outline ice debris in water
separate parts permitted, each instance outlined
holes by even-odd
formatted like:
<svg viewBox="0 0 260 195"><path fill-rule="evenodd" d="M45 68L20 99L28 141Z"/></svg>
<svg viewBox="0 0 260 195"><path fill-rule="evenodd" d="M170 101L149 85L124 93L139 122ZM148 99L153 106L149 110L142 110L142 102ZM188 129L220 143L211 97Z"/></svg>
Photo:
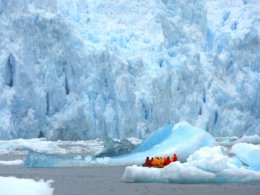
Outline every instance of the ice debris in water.
<svg viewBox="0 0 260 195"><path fill-rule="evenodd" d="M103 140L97 139L93 140L77 141L52 141L46 140L46 138L36 138L32 139L24 139L4 140L0 140L0 155L3 154L27 154L28 150L34 151L37 152L53 154L72 154L93 155L99 152L103 149L103 144L104 146ZM133 138L133 140L137 141L138 140Z"/></svg>
<svg viewBox="0 0 260 195"><path fill-rule="evenodd" d="M230 147L228 146L233 146L234 144L241 143L247 143L256 144L260 144L260 136L258 135L243 135L243 136L239 138L239 137L234 136L230 137L217 137L216 139L220 145L226 146Z"/></svg>
<svg viewBox="0 0 260 195"><path fill-rule="evenodd" d="M186 122L181 122L172 127L172 125L168 125L164 127L159 129L153 133L145 140L135 149L131 152L120 156L99 158L91 157L87 159L83 157L74 159L68 156L64 157L64 156L53 155L43 154L35 152L30 152L27 156L25 162L25 166L30 167L51 167L74 166L82 166L105 165L127 165L136 164L141 165L143 162L146 156L172 156L175 152L181 161L185 161L194 152L202 147L207 146L213 146L217 144L214 138L207 132L201 129L192 126Z"/></svg>
<svg viewBox="0 0 260 195"><path fill-rule="evenodd" d="M23 139L5 140L6 141L0 140L0 154L6 154L14 152L27 152L28 150L32 150L37 152L50 153L60 153L62 154L66 153L66 150L62 148L59 147L56 142L49 141L44 138L37 138L33 139Z"/></svg>

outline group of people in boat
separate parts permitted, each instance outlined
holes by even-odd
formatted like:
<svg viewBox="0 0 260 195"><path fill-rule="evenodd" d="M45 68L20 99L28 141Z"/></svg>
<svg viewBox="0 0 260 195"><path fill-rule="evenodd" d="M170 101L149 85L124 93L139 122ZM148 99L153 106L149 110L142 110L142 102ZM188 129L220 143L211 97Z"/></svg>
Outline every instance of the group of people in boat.
<svg viewBox="0 0 260 195"><path fill-rule="evenodd" d="M169 165L170 163L178 161L178 158L176 154L175 153L171 159L168 155L168 157L152 157L151 159L148 157L146 157L145 163L142 165L145 167L150 167L163 168L165 166Z"/></svg>

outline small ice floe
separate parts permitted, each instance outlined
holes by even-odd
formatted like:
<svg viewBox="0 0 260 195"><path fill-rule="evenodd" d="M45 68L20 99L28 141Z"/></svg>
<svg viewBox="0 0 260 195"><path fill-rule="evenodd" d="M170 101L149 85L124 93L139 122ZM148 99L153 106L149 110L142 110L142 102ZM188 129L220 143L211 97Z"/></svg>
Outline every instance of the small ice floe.
<svg viewBox="0 0 260 195"><path fill-rule="evenodd" d="M45 181L43 180L38 181L38 182L31 179L27 179L11 177L0 177L0 194L3 195L52 195L54 190L51 186L52 180Z"/></svg>
<svg viewBox="0 0 260 195"><path fill-rule="evenodd" d="M243 182L260 181L260 172L253 170L248 167L244 166L240 160L236 157L229 157L224 154L220 146L216 146L211 148L207 147L202 148L191 155L189 157L185 163L175 162L168 165L163 168L150 168L138 166L135 165L126 167L123 175L122 180L126 182L161 182L184 183L193 183L234 182Z"/></svg>
<svg viewBox="0 0 260 195"><path fill-rule="evenodd" d="M23 160L15 160L11 161L0 161L0 165L10 165L8 166L17 165L23 165Z"/></svg>

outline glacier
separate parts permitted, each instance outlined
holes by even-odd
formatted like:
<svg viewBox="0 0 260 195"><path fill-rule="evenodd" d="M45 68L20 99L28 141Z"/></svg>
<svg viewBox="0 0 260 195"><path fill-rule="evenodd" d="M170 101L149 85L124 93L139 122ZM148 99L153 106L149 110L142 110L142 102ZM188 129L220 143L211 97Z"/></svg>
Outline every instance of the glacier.
<svg viewBox="0 0 260 195"><path fill-rule="evenodd" d="M8 139L45 137L51 140L76 140L102 138L122 138L133 137L144 138L158 128L167 124L173 124L185 120L195 126L206 130L214 136L236 136L260 134L260 46L259 42L260 22L260 0L237 0L233 1L219 0L204 1L176 0L113 0L109 1L95 0L0 0L0 139Z"/></svg>

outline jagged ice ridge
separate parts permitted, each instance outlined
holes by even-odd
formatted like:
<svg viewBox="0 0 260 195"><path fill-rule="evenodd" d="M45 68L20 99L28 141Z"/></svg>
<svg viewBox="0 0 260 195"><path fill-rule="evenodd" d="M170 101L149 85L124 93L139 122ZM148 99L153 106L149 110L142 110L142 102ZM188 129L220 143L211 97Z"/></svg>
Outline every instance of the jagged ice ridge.
<svg viewBox="0 0 260 195"><path fill-rule="evenodd" d="M51 139L62 139L69 140L112 137L113 138L123 138L133 136L142 138L158 128L168 123L174 124L184 120L217 136L260 134L260 46L259 42L260 22L260 0L238 0L234 1L220 0L204 1L174 0L114 0L110 1L94 0L0 0L0 139L44 137Z"/></svg>

